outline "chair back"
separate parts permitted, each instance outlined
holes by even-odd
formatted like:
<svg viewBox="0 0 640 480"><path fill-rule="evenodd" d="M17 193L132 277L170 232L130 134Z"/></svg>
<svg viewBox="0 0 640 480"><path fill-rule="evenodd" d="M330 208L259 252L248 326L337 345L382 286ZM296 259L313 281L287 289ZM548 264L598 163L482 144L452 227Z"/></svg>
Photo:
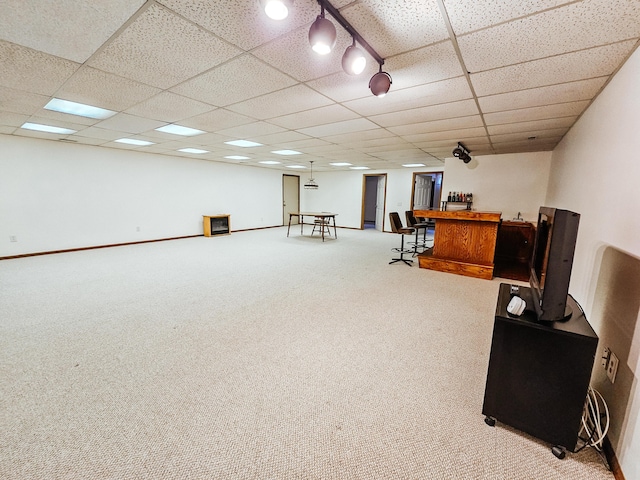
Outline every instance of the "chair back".
<svg viewBox="0 0 640 480"><path fill-rule="evenodd" d="M404 227L403 226L399 215L398 212L390 212L389 215L391 227L393 232L396 233L400 233L399 230Z"/></svg>
<svg viewBox="0 0 640 480"><path fill-rule="evenodd" d="M418 223L416 219L416 218L411 210L405 212L406 215L407 225L412 227L416 225Z"/></svg>

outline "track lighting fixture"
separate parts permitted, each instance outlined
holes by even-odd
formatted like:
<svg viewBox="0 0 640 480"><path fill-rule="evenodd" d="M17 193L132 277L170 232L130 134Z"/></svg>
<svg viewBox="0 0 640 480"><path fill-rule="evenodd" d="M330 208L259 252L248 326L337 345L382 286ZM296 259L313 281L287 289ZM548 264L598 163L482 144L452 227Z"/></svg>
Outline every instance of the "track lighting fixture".
<svg viewBox="0 0 640 480"><path fill-rule="evenodd" d="M366 59L363 52L359 48L355 46L355 37L351 46L347 47L344 54L342 58L342 65L343 69L347 74L352 75L358 75L363 72L363 71L366 66Z"/></svg>
<svg viewBox="0 0 640 480"><path fill-rule="evenodd" d="M293 3L293 0L259 0L260 5L264 10L268 17L275 20L281 20L287 17Z"/></svg>
<svg viewBox="0 0 640 480"><path fill-rule="evenodd" d="M332 22L325 18L324 5L321 4L321 13L312 24L309 33L309 41L314 51L319 54L324 55L329 54L335 45L337 37L336 30Z"/></svg>
<svg viewBox="0 0 640 480"><path fill-rule="evenodd" d="M311 168L311 172L309 180L304 184L304 188L307 189L312 189L316 190L318 189L318 185L315 181L313 177L313 161L310 161Z"/></svg>
<svg viewBox="0 0 640 480"><path fill-rule="evenodd" d="M386 95L389 91L392 80L390 75L386 72L382 72L382 63L380 63L379 72L373 75L369 83L369 87L371 91L374 95L378 97L382 97Z"/></svg>
<svg viewBox="0 0 640 480"><path fill-rule="evenodd" d="M342 59L342 65L345 72L350 75L356 75L363 72L366 65L366 59L361 49L355 46L356 42L374 58L380 66L380 71L371 78L369 85L373 94L380 97L385 95L388 91L392 82L389 74L382 71L383 59L328 0L317 0L321 7L321 13L313 23L309 32L309 40L314 51L323 54L329 53L335 44L337 35L333 24L325 18L325 10L353 37L352 45L347 48Z"/></svg>
<svg viewBox="0 0 640 480"><path fill-rule="evenodd" d="M452 151L452 154L456 157L462 159L465 164L470 162L471 158L469 154L471 152L460 142L458 142L458 144L456 148Z"/></svg>

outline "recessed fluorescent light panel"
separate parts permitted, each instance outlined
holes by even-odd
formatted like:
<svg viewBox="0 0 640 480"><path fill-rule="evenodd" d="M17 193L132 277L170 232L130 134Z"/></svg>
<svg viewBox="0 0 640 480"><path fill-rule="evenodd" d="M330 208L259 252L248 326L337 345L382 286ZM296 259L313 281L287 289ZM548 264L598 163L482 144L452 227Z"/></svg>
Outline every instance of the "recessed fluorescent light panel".
<svg viewBox="0 0 640 480"><path fill-rule="evenodd" d="M179 149L178 151L186 153L199 154L209 153L209 151L201 149L193 148L182 148L184 149Z"/></svg>
<svg viewBox="0 0 640 480"><path fill-rule="evenodd" d="M271 153L288 156L289 155L298 155L303 153L293 150L285 150L287 149L283 150L273 151Z"/></svg>
<svg viewBox="0 0 640 480"><path fill-rule="evenodd" d="M306 167L307 166L297 165L287 165L287 168L298 169L305 169Z"/></svg>
<svg viewBox="0 0 640 480"><path fill-rule="evenodd" d="M52 98L44 107L45 109L58 112L96 119L106 119L116 114L117 112L89 105L74 102L55 98Z"/></svg>
<svg viewBox="0 0 640 480"><path fill-rule="evenodd" d="M178 135L185 136L190 136L199 135L205 133L204 131L174 124L170 124L162 127L156 128L155 130L160 132Z"/></svg>
<svg viewBox="0 0 640 480"><path fill-rule="evenodd" d="M267 160L263 161L260 161L259 163L268 165L272 165L281 164L281 162L272 160Z"/></svg>
<svg viewBox="0 0 640 480"><path fill-rule="evenodd" d="M370 167L362 166L357 166L353 167L350 167L350 169L357 170L368 170L369 168Z"/></svg>
<svg viewBox="0 0 640 480"><path fill-rule="evenodd" d="M335 166L339 167L344 166L350 166L353 164L346 162L336 162L334 163L330 163L331 166Z"/></svg>
<svg viewBox="0 0 640 480"><path fill-rule="evenodd" d="M250 159L250 157L237 155L229 155L231 156L226 156L223 158L234 160L246 160Z"/></svg>
<svg viewBox="0 0 640 480"><path fill-rule="evenodd" d="M263 145L259 143L246 140L233 140L235 141L231 141L223 142L226 144L241 147L254 147L261 146Z"/></svg>
<svg viewBox="0 0 640 480"><path fill-rule="evenodd" d="M414 163L412 164L404 164L401 166L406 167L424 167L425 165L421 163Z"/></svg>
<svg viewBox="0 0 640 480"><path fill-rule="evenodd" d="M26 122L19 128L36 131L40 131L49 133L62 134L72 134L78 131L66 128L58 127L47 125Z"/></svg>
<svg viewBox="0 0 640 480"><path fill-rule="evenodd" d="M146 146L154 144L153 142L135 139L126 138L123 138L115 140L115 142L120 143L133 145L140 146Z"/></svg>

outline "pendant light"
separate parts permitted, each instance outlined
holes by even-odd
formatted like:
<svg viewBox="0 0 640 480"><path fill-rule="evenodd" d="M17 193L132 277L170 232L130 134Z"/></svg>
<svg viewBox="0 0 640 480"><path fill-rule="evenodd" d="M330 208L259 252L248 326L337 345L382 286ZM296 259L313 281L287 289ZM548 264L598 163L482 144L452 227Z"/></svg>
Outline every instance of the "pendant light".
<svg viewBox="0 0 640 480"><path fill-rule="evenodd" d="M315 181L313 177L313 161L310 161L311 167L311 172L309 180L304 184L304 188L307 189L311 189L316 190L318 189L318 185Z"/></svg>

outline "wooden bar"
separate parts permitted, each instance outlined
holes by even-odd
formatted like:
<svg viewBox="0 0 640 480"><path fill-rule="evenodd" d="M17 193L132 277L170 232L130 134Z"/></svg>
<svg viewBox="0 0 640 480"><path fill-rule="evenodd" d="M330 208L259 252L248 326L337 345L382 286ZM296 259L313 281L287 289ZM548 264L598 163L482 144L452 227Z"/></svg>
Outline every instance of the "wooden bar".
<svg viewBox="0 0 640 480"><path fill-rule="evenodd" d="M494 258L498 227L501 216L501 212L481 212L465 210L453 211L425 210L414 210L414 216L436 220L433 248L423 253L418 256L420 268L424 268L480 278L489 279L493 278Z"/></svg>

